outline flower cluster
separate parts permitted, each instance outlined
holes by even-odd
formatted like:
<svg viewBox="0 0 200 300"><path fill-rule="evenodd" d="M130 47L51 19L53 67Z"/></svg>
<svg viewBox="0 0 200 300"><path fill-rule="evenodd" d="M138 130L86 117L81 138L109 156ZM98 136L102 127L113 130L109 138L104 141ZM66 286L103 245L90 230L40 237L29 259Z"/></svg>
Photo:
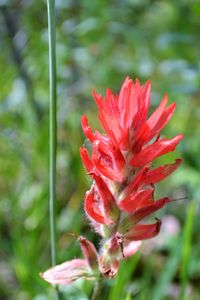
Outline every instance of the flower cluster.
<svg viewBox="0 0 200 300"><path fill-rule="evenodd" d="M168 98L166 94L157 109L148 117L150 98L151 85L148 80L145 85L141 85L137 79L135 83L130 79L126 78L118 95L115 95L108 89L104 98L94 91L93 96L98 108L98 116L105 134L92 130L88 123L87 117L84 115L81 120L83 131L86 137L92 143L92 152L90 156L87 149L83 147L79 150L84 165L93 182L90 189L86 194L84 202L84 208L92 227L103 238L99 254L92 243L83 237L78 238L85 259L75 259L55 267L43 273L42 277L50 283L67 284L81 277L91 279L98 275L111 278L117 274L120 261L134 254L140 246L142 240L152 238L159 233L161 222L158 218L151 224L142 223L143 219L160 209L171 200L167 197L155 200L154 195L155 184L171 174L181 163L181 159L177 159L174 163L160 166L156 168L152 168L152 162L158 157L174 150L184 136L178 135L171 139L161 138L160 133L164 126L168 123L174 112L176 104L167 105Z"/></svg>

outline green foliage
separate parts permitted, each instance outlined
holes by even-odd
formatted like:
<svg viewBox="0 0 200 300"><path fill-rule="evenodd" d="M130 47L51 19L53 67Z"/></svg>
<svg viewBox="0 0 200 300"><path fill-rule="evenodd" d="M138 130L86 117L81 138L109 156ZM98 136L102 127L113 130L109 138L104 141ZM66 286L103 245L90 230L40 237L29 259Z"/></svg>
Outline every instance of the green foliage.
<svg viewBox="0 0 200 300"><path fill-rule="evenodd" d="M56 5L57 38L58 110L57 212L58 239L57 243L59 263L81 255L78 243L71 233L84 235L98 244L98 240L90 229L83 212L83 199L89 183L79 157L79 147L85 142L80 127L80 117L85 111L90 117L91 123L98 128L98 121L90 92L94 88L103 93L108 86L117 92L125 76L140 78L142 82L150 78L153 86L152 101L152 111L167 90L169 94L169 102L177 101L177 110L172 120L163 133L167 138L182 132L185 137L175 154L166 157L170 161L179 156L184 156L184 165L158 187L158 196L166 195L177 198L187 195L188 200L176 202L169 205L163 214L172 215L181 227L179 233L165 236L162 232L159 237L144 243L140 256L136 256L123 263L118 277L112 281L105 281L102 295L107 300L126 299L151 300L186 299L197 300L200 296L199 280L200 276L200 265L199 261L200 245L199 234L200 220L197 212L200 201L199 173L200 163L199 151L200 145L200 98L199 47L200 5L198 1L142 0L85 1L57 0ZM0 98L0 266L0 298L15 300L50 300L56 298L53 289L39 278L38 274L50 266L50 243L49 239L48 194L49 142L48 115L48 39L46 1L13 1L0 1L0 85L1 89ZM89 299L93 285L80 280L72 286L63 288L63 297L67 299Z"/></svg>

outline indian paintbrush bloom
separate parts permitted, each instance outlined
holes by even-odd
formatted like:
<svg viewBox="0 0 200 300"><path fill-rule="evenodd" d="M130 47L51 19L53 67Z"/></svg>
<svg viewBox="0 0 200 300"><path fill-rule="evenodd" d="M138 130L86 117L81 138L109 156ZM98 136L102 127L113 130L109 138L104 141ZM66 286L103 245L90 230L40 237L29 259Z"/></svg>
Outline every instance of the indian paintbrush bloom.
<svg viewBox="0 0 200 300"><path fill-rule="evenodd" d="M161 222L157 217L153 224L145 224L143 220L163 207L172 200L167 197L155 200L154 196L155 184L165 178L178 168L181 163L181 158L172 163L153 168L152 163L158 157L174 150L182 139L182 134L170 139L160 137L160 132L170 120L175 110L176 103L167 106L168 98L166 94L157 109L148 117L150 98L151 85L149 80L142 86L138 80L134 83L131 79L126 78L118 95L114 95L112 91L108 89L104 98L93 90L93 96L98 108L98 117L104 131L103 134L92 129L88 123L87 118L84 114L81 121L84 134L92 145L92 152L90 156L86 148L81 147L80 154L84 165L93 182L89 190L85 195L84 208L92 227L102 238L101 246L98 253L92 243L83 237L79 237L80 245L85 259L75 259L64 263L48 270L41 275L45 280L53 284L68 284L79 278L93 279L97 276L112 278L117 274L120 261L132 255L139 249L142 240L154 237L159 233Z"/></svg>

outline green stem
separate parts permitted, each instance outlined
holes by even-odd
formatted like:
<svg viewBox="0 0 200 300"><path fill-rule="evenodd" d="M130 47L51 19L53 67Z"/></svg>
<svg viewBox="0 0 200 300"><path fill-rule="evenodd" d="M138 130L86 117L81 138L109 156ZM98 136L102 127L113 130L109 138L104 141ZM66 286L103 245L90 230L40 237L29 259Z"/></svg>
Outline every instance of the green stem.
<svg viewBox="0 0 200 300"><path fill-rule="evenodd" d="M100 278L96 280L95 283L92 293L91 300L97 300L99 299L100 291L101 293L102 282L102 278Z"/></svg>
<svg viewBox="0 0 200 300"><path fill-rule="evenodd" d="M48 27L49 39L49 79L50 91L49 89L50 95L50 124L49 122L50 138L49 152L50 160L49 183L49 197L50 220L50 229L51 251L51 256L52 266L56 265L56 237L55 214L56 190L56 162L57 140L57 120L56 116L57 108L57 99L56 83L57 85L56 78L56 53L55 30L55 0L47 0ZM56 288L57 299L61 298L57 286Z"/></svg>
<svg viewBox="0 0 200 300"><path fill-rule="evenodd" d="M52 265L56 265L56 249L55 242L56 238L55 221L55 209L56 187L56 159L57 137L57 131L56 108L56 68L55 45L55 9L54 4L55 6L54 0L47 0L48 16L49 40L49 81L50 87L50 122L49 126L50 134L50 166L49 182L50 202L50 221L51 243L51 251Z"/></svg>

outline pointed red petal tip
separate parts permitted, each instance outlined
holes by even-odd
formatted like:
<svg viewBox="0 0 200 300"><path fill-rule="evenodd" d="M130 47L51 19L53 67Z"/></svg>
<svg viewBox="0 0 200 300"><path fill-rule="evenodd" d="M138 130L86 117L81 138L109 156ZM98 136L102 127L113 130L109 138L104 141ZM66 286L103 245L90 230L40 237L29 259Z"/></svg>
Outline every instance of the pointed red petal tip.
<svg viewBox="0 0 200 300"><path fill-rule="evenodd" d="M150 184L154 184L164 179L171 174L181 165L182 161L182 159L176 159L176 161L175 162L171 164L167 164L157 168L149 171L144 175L142 180L143 184L147 184L146 185Z"/></svg>
<svg viewBox="0 0 200 300"><path fill-rule="evenodd" d="M98 270L98 255L95 247L92 243L82 236L81 235L78 239L80 243L81 249L87 262L91 269L95 272Z"/></svg>
<svg viewBox="0 0 200 300"><path fill-rule="evenodd" d="M148 120L147 123L150 129L148 140L150 140L163 129L170 120L174 113L176 107L176 103L172 103L172 104L165 108L167 101L167 96L162 100L165 100L166 98L166 101L161 102L161 104L158 108Z"/></svg>
<svg viewBox="0 0 200 300"><path fill-rule="evenodd" d="M129 240L136 241L140 240L149 239L155 237L159 233L161 225L161 222L158 218L157 221L155 223L151 224L139 224L134 226L125 236L125 238Z"/></svg>
<svg viewBox="0 0 200 300"><path fill-rule="evenodd" d="M92 89L92 93L93 99L94 99L96 103L98 108L100 108L102 104L103 99L101 95L96 92L95 89Z"/></svg>
<svg viewBox="0 0 200 300"><path fill-rule="evenodd" d="M94 170L94 166L92 161L89 156L88 153L87 149L83 147L81 147L80 150L80 155L83 163L87 171L90 173Z"/></svg>
<svg viewBox="0 0 200 300"><path fill-rule="evenodd" d="M43 273L40 273L40 276L46 281L52 284L60 284L67 285L80 278L90 279L94 279L91 274L89 269L87 261L83 259L73 259L75 260L68 261L49 269Z"/></svg>
<svg viewBox="0 0 200 300"><path fill-rule="evenodd" d="M123 219L119 227L119 232L123 234L127 234L133 227L143 219L147 217L160 209L170 202L170 199L166 197L153 202L153 203L148 205L144 207L138 208L136 212L135 211L132 215L128 215L124 220Z"/></svg>
<svg viewBox="0 0 200 300"><path fill-rule="evenodd" d="M167 197L163 197L165 198L162 198L153 202L152 204L145 206L147 207L142 207L142 208L137 210L132 216L132 220L133 220L137 223L148 216L157 211L166 205L166 204L170 202L170 199Z"/></svg>
<svg viewBox="0 0 200 300"><path fill-rule="evenodd" d="M147 123L151 130L153 130L153 129L159 121L163 113L168 101L168 96L166 93L165 95L161 102L154 112L153 113L149 118L147 121Z"/></svg>
<svg viewBox="0 0 200 300"><path fill-rule="evenodd" d="M145 107L145 116L146 118L149 109L150 103L151 86L151 84L150 80L147 80L147 81L143 88L143 95Z"/></svg>
<svg viewBox="0 0 200 300"><path fill-rule="evenodd" d="M168 153L174 151L176 147L183 138L183 135L178 135L171 139L164 139L157 141L141 150L139 153L134 155L130 162L131 165L135 167L141 167L151 162L156 158L163 155Z"/></svg>
<svg viewBox="0 0 200 300"><path fill-rule="evenodd" d="M88 140L90 140L92 143L96 138L95 134L93 134L92 129L88 124L88 120L86 116L87 115L83 115L81 119L81 123L84 134Z"/></svg>
<svg viewBox="0 0 200 300"><path fill-rule="evenodd" d="M126 77L122 86L125 85L126 86L130 83L128 82L132 82L132 78L131 80L129 76L126 76Z"/></svg>

